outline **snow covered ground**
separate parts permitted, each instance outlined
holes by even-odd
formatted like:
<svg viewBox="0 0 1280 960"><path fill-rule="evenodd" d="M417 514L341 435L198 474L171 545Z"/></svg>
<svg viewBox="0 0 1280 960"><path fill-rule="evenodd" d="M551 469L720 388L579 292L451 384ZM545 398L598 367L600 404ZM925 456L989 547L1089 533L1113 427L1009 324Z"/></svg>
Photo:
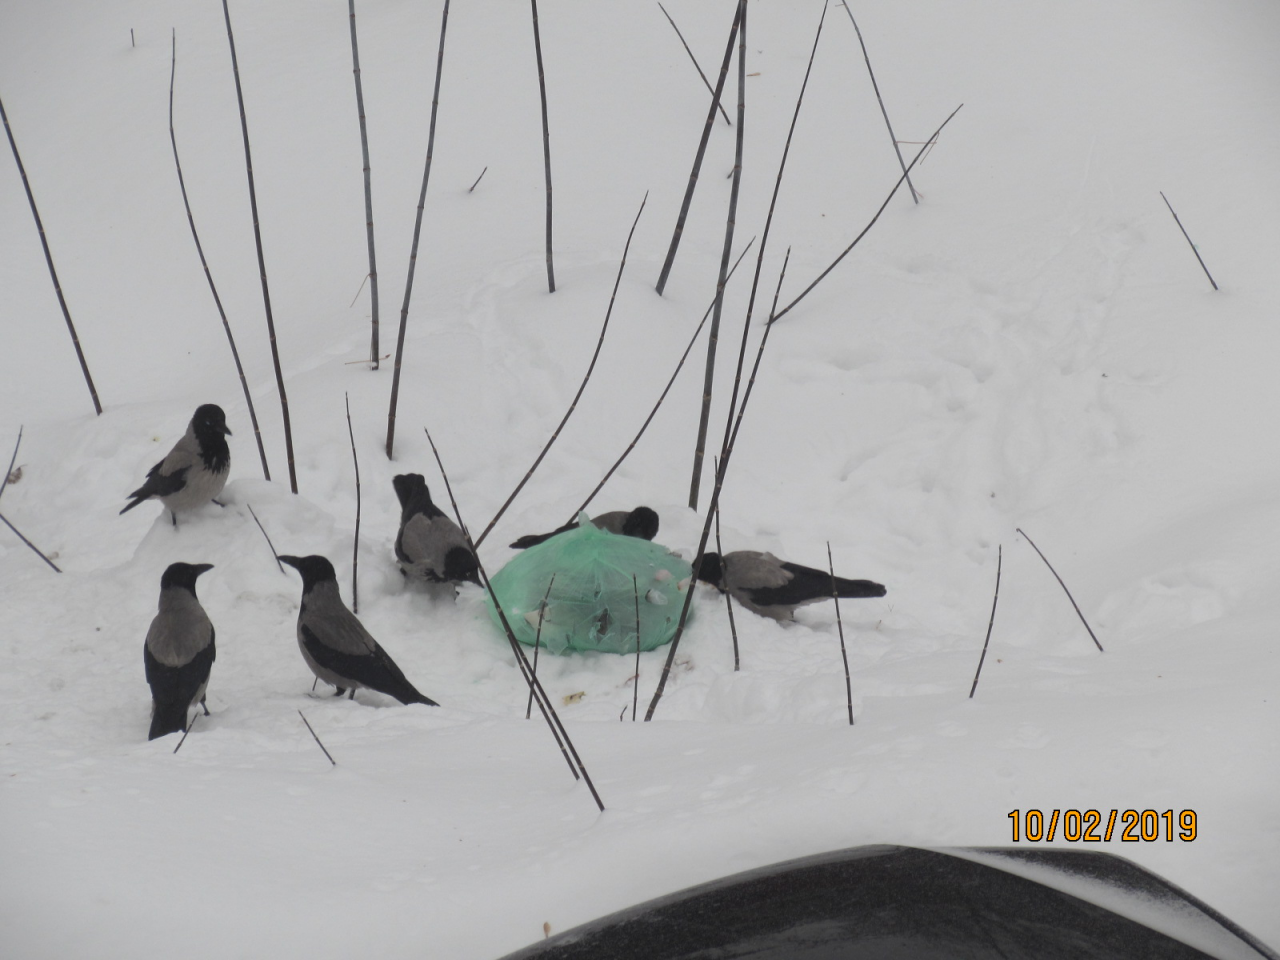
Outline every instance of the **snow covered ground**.
<svg viewBox="0 0 1280 960"><path fill-rule="evenodd" d="M611 656L546 658L539 670L606 805L603 815L564 766L474 588L449 606L405 589L394 563L395 473L419 471L445 500L422 426L432 429L469 525L481 530L545 444L589 362L634 211L649 190L596 373L558 443L481 551L493 571L510 558L509 540L565 522L640 426L715 291L735 132L719 119L666 296L653 292L710 98L656 4L545 0L540 9L555 188L555 294L545 287L541 122L528 6L479 0L451 8L434 159L406 344L395 461L383 454L391 369L370 372L362 179L345 4L233 4L274 314L293 421L299 496L290 495L252 236L230 61L218 3L0 4L0 89L105 412L95 418L52 290L15 164L0 161L0 448L6 458L22 425L21 469L0 510L64 569L61 576L0 530L0 946L5 957L334 956L492 958L610 910L744 868L859 843L1009 845L1013 809L1196 810L1197 839L1099 843L1193 892L1272 945L1280 943L1278 524L1280 194L1280 8L1263 0L854 5L899 139L919 142L965 103L914 177L922 202L900 193L862 244L773 331L723 496L724 549L760 549L823 567L829 540L839 574L885 582L887 597L842 605L858 724L848 727L833 605L810 606L785 627L738 610L742 668L735 672L724 604L706 587L654 722L630 723L634 661ZM800 292L866 224L899 173L847 14L829 8L765 256L758 316L791 246L783 301ZM393 347L427 135L441 5L364 0L357 11L371 150L384 354ZM438 708L404 707L378 694L315 699L293 636L301 581L279 572L247 510L251 504L282 552L330 556L349 602L355 495L343 395L349 395L361 473L360 618ZM735 251L760 232L821 5L755 0L749 13L746 147ZM213 562L198 588L219 643L204 717L175 757L172 737L150 743L141 647L167 563ZM661 542L692 553L702 522L686 505L704 353L701 340L665 406L593 508L655 507ZM154 504L116 513L202 402L221 403L234 433L226 509L210 506L175 531ZM177 30L176 132L198 228L245 363L274 480L263 481L244 400L182 210L167 130L171 26ZM674 0L666 5L707 71L719 66L733 4ZM719 438L755 252L726 296L712 436ZM1019 527L1053 560L1105 648L1100 654ZM980 685L968 700L1003 547L1000 602ZM1222 288L1214 293L1160 197L1165 191ZM666 652L641 657L642 714ZM301 707L338 762L331 768L297 716Z"/></svg>

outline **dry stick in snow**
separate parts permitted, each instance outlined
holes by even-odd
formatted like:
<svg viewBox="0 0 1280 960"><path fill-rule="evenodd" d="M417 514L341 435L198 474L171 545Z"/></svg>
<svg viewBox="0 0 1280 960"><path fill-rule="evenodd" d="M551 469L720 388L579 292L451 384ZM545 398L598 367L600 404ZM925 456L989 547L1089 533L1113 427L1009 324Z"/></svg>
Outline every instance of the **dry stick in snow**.
<svg viewBox="0 0 1280 960"><path fill-rule="evenodd" d="M305 716L301 710L297 710L307 728L313 737L315 741L332 765L336 767L336 761L325 747Z"/></svg>
<svg viewBox="0 0 1280 960"><path fill-rule="evenodd" d="M275 549L270 539L263 526L256 516L251 505L246 502L246 506L255 522L266 540L279 569L282 574L286 573Z"/></svg>
<svg viewBox="0 0 1280 960"><path fill-rule="evenodd" d="M428 431L423 428L443 478L457 522L467 540L468 545L477 558L480 576L498 615L525 681L533 691L541 712L576 779L584 780L602 813L605 808L580 758L543 687L533 672L498 599L476 549L477 544L471 539L468 528L463 520L440 456Z"/></svg>
<svg viewBox="0 0 1280 960"><path fill-rule="evenodd" d="M367 128L362 89L361 69L359 64L355 6L355 0L349 0L349 12L354 78L362 152L369 270L368 278L370 282L372 315L370 359L373 370L379 370L379 308L371 188L371 170L367 134Z"/></svg>
<svg viewBox="0 0 1280 960"><path fill-rule="evenodd" d="M1187 232L1181 223L1180 219L1161 190L1160 195L1166 204L1200 264L1215 291L1219 289L1216 283L1209 272L1195 245L1191 240Z"/></svg>
<svg viewBox="0 0 1280 960"><path fill-rule="evenodd" d="M636 651L635 674L633 689L633 699L632 722L635 722L638 709L638 691L640 675L641 632L640 623L640 615L638 599L638 577L633 573L633 588L635 607L636 633ZM625 704L622 712L625 713Z"/></svg>
<svg viewBox="0 0 1280 960"><path fill-rule="evenodd" d="M361 514L361 491L359 470L349 405L349 395L344 393L346 408L346 415L355 475L356 503L356 514L353 544L352 601L352 613L358 613L358 560Z"/></svg>
<svg viewBox="0 0 1280 960"><path fill-rule="evenodd" d="M222 1L232 63L244 148L253 228L266 320L273 363L280 401L291 493L298 493L290 417L286 391L280 363L278 346L271 305L263 250L245 109L232 28L227 1Z"/></svg>
<svg viewBox="0 0 1280 960"><path fill-rule="evenodd" d="M555 579L554 573L549 582L548 587L539 609L539 619L535 635L534 656L531 668L532 674L536 676L540 647L540 637L548 598ZM531 685L526 710L526 720L531 719L531 710L533 702L533 690Z"/></svg>
<svg viewBox="0 0 1280 960"><path fill-rule="evenodd" d="M444 0L431 111L430 115L428 141L422 184L417 209L404 295L400 317L389 407L386 447L386 454L389 460L393 458L393 451L396 415L405 336L426 196L432 163L437 115L450 0Z"/></svg>
<svg viewBox="0 0 1280 960"><path fill-rule="evenodd" d="M724 593L731 633L734 656L734 671L738 672L740 668L739 643L736 631L736 624L732 607L732 598L729 592ZM715 532L717 551L720 556L724 556L723 546L721 542L720 519L719 505L718 504L715 513ZM718 457L715 461L715 470L719 473L719 462Z"/></svg>
<svg viewBox="0 0 1280 960"><path fill-rule="evenodd" d="M857 35L874 90L896 154L910 190L914 202L918 204L918 197L907 173L907 169L900 150L897 138L894 134L889 117L870 63L868 52L860 30L847 3L842 0L842 5L846 10Z"/></svg>
<svg viewBox="0 0 1280 960"><path fill-rule="evenodd" d="M827 540L827 548L832 589L832 596L835 603L835 607L845 679L849 724L853 726L855 722L854 717L850 673L839 603L839 598L834 571L830 542Z"/></svg>
<svg viewBox="0 0 1280 960"><path fill-rule="evenodd" d="M184 731L183 735L180 739L173 752L174 756L178 752L184 743L200 714L196 713L191 719Z"/></svg>
<svg viewBox="0 0 1280 960"><path fill-rule="evenodd" d="M734 17L717 83L713 93L713 100L708 112L686 190L673 232L669 247L656 287L658 294L662 295L678 249L712 127L733 53L733 48L745 6L745 0L741 0L736 7Z"/></svg>
<svg viewBox="0 0 1280 960"><path fill-rule="evenodd" d="M651 720L663 694L687 620L709 538L713 518L718 508L724 478L733 450L731 442L722 449L715 476L716 481L694 561L688 589L675 632L656 688L646 713L646 722ZM748 385L736 414L738 424L740 424L749 400L754 382L754 375ZM766 326L757 357L757 367L769 333L770 327ZM789 259L790 249L779 276L778 285L780 289ZM736 438L736 429L729 435ZM775 304L778 295L775 291ZM730 416L735 414L731 409Z"/></svg>
<svg viewBox="0 0 1280 960"><path fill-rule="evenodd" d="M943 122L912 160L895 186L871 220L844 251L813 281L794 299L785 307L769 320L772 323L786 314L830 273L861 240L877 221L879 217L908 175L910 171L935 141L943 129L963 106L963 102Z"/></svg>
<svg viewBox="0 0 1280 960"><path fill-rule="evenodd" d="M997 575L991 613L982 651L969 694L969 699L973 698L985 658L994 622L994 618L998 601L998 594L1000 582L1002 562L1002 545L999 545L998 552Z"/></svg>
<svg viewBox="0 0 1280 960"><path fill-rule="evenodd" d="M171 35L172 45L171 74L169 93L169 129L172 149L181 193L189 225L198 255L228 339L233 359L247 405L265 479L271 479L263 441L253 402L229 323L200 242L189 201L179 157L174 126L174 84L176 73L176 29Z"/></svg>
<svg viewBox="0 0 1280 960"><path fill-rule="evenodd" d="M468 193L473 192L475 188L483 177L487 170L487 165L471 186L468 191Z"/></svg>
<svg viewBox="0 0 1280 960"><path fill-rule="evenodd" d="M582 381L566 413L528 471L477 539L476 546L480 545L520 492L538 467L557 438L573 412L588 383L602 347L619 286L625 267L630 244L637 224L647 201L647 191L629 231L606 313L592 358Z"/></svg>
<svg viewBox="0 0 1280 960"><path fill-rule="evenodd" d="M2 522L27 546L55 571L61 573L61 569L51 560L10 522L3 514L0 514L0 522Z"/></svg>
<svg viewBox="0 0 1280 960"><path fill-rule="evenodd" d="M20 426L19 432L15 446L9 465L0 481L0 497L2 497L13 473L15 463L23 434L24 427Z"/></svg>
<svg viewBox="0 0 1280 960"><path fill-rule="evenodd" d="M690 59L707 89L712 95L726 124L733 126L716 94L677 25L663 5L659 3L659 7L675 31Z"/></svg>
<svg viewBox="0 0 1280 960"><path fill-rule="evenodd" d="M549 142L549 124L543 62L540 41L538 13L536 0L530 0L531 4L533 29L541 106L541 114L543 134L546 204L546 219L545 234L546 262L549 292L555 292L555 285L553 263L553 222L551 166Z"/></svg>
<svg viewBox="0 0 1280 960"><path fill-rule="evenodd" d="M97 414L101 415L102 407L88 368L55 268L44 228L24 166L22 162L10 124L0 98L0 120L3 124L26 194L36 225L47 265L53 284L56 296L66 323L87 385Z"/></svg>
<svg viewBox="0 0 1280 960"><path fill-rule="evenodd" d="M738 29L738 92L736 141L732 183L716 291L716 297L709 334L702 400L692 471L689 499L689 507L696 512L702 472L713 389L716 356L725 287L734 234L741 178L745 123L745 71L747 20L747 9L744 4L740 13Z"/></svg>
<svg viewBox="0 0 1280 960"><path fill-rule="evenodd" d="M602 479L569 519L571 523L591 502L636 446L667 396L715 305L714 297L691 338L665 387L657 401L635 436L619 458L614 463ZM732 277L742 259L754 242L754 237L741 252L725 281Z"/></svg>
<svg viewBox="0 0 1280 960"><path fill-rule="evenodd" d="M1069 599L1078 616L1101 653L1104 652L1101 645L1066 585L1042 552L1025 532L1016 527L1016 532L1025 538L1041 558L1062 587Z"/></svg>

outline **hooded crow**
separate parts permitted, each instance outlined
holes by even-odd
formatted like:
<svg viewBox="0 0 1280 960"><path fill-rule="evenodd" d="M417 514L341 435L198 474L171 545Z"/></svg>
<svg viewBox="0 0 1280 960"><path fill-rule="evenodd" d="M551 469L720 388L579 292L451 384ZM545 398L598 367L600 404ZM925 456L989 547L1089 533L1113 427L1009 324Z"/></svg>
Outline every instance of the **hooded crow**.
<svg viewBox="0 0 1280 960"><path fill-rule="evenodd" d="M439 705L419 692L341 600L333 566L325 557L317 555L302 557L280 555L278 559L298 570L303 579L303 591L297 627L297 637L302 656L312 671L319 679L336 687L338 697L349 690L352 699L357 688L365 687L391 696L404 704L419 703L432 706Z"/></svg>
<svg viewBox="0 0 1280 960"><path fill-rule="evenodd" d="M456 583L466 581L479 585L478 563L461 529L433 503L423 476L419 474L404 474L393 477L393 484L402 508L400 528L394 548L403 573L408 577L432 583Z"/></svg>
<svg viewBox="0 0 1280 960"><path fill-rule="evenodd" d="M635 537L652 541L659 529L659 518L657 513L647 506L640 506L630 511L612 511L601 514L591 519L592 524L599 528L615 534ZM579 523L574 521L546 534L524 536L509 545L515 549L525 549L543 542L558 534L577 528Z"/></svg>
<svg viewBox="0 0 1280 960"><path fill-rule="evenodd" d="M173 524L176 528L176 513L197 508L218 496L224 488L229 471L230 457L225 435L230 435L223 410L217 404L204 404L197 408L184 435L174 446L164 459L151 468L143 485L128 495L132 500L119 513L125 513L148 499L159 498L170 511Z"/></svg>
<svg viewBox="0 0 1280 960"><path fill-rule="evenodd" d="M733 551L722 556L714 551L704 554L697 578L731 595L752 612L780 621L793 619L797 606L833 598L833 578L828 572L780 560L770 553L754 551ZM867 580L851 580L837 577L834 581L835 592L841 598L864 598L885 596L887 590L883 585Z"/></svg>
<svg viewBox="0 0 1280 960"><path fill-rule="evenodd" d="M201 574L212 568L212 564L191 564L179 562L170 565L162 575L158 613L151 623L144 644L145 675L152 692L153 709L149 740L186 729L189 706L198 703L209 713L204 703L205 692L215 654L215 630L195 594L195 582Z"/></svg>

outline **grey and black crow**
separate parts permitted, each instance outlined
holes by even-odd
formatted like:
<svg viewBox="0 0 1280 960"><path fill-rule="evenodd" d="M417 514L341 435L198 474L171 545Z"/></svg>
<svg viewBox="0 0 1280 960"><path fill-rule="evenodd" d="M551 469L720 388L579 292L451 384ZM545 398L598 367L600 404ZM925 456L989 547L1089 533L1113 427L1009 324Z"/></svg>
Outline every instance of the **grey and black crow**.
<svg viewBox="0 0 1280 960"><path fill-rule="evenodd" d="M433 583L457 583L465 581L479 585L478 562L459 526L434 504L422 474L403 474L393 477L393 484L402 508L400 528L394 548L403 573L408 577Z"/></svg>
<svg viewBox="0 0 1280 960"><path fill-rule="evenodd" d="M797 606L833 598L832 575L828 572L780 560L770 553L754 551L733 551L722 556L714 551L704 554L697 578L728 593L752 612L780 621L792 619ZM835 592L841 598L867 598L884 596L887 590L883 585L867 580L852 580L835 577Z"/></svg>
<svg viewBox="0 0 1280 960"><path fill-rule="evenodd" d="M595 526L615 534L651 540L656 536L659 528L659 518L657 513L647 506L640 506L630 511L610 511L592 518L591 522ZM509 545L515 549L525 549L543 542L559 534L578 527L579 523L574 521L546 534L524 536Z"/></svg>
<svg viewBox="0 0 1280 960"><path fill-rule="evenodd" d="M420 693L407 679L395 663L344 604L340 596L333 566L325 557L317 555L302 557L280 555L278 559L298 570L303 579L303 591L297 627L297 637L302 656L312 671L319 679L336 687L338 697L349 690L352 699L357 688L365 687L391 696L405 704L418 703L435 706L439 704Z"/></svg>
<svg viewBox="0 0 1280 960"><path fill-rule="evenodd" d="M148 499L158 498L170 512L175 527L177 512L195 509L215 498L222 492L229 474L230 456L225 436L230 435L223 410L217 404L204 404L197 408L185 433L164 459L151 468L143 485L128 495L132 500L119 513L124 513Z"/></svg>
<svg viewBox="0 0 1280 960"><path fill-rule="evenodd" d="M147 633L144 648L145 674L152 693L153 709L149 740L186 729L189 708L198 702L208 716L208 709L204 704L205 692L215 656L215 629L196 597L195 582L201 574L212 568L212 564L191 564L179 562L170 565L162 575L158 612Z"/></svg>

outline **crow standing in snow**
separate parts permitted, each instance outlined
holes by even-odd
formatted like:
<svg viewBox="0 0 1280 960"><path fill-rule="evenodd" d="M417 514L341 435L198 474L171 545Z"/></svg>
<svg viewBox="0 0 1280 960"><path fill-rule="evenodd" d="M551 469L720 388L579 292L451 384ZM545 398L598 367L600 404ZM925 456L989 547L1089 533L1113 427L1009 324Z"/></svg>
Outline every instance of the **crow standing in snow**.
<svg viewBox="0 0 1280 960"><path fill-rule="evenodd" d="M698 579L728 593L753 612L779 621L793 619L797 606L833 598L833 579L830 573L781 560L770 553L754 551L733 551L722 556L714 552L704 553ZM835 593L841 598L864 598L885 596L887 590L883 585L867 580L851 580L837 577L834 581Z"/></svg>
<svg viewBox="0 0 1280 960"><path fill-rule="evenodd" d="M393 477L393 484L402 508L400 529L395 542L395 553L405 576L430 583L457 583L465 581L479 585L478 563L461 529L433 503L423 476L419 474L404 474Z"/></svg>
<svg viewBox="0 0 1280 960"><path fill-rule="evenodd" d="M640 506L631 511L610 511L592 518L591 522L594 526L615 534L635 537L652 541L659 529L659 518L657 512L646 506ZM549 533L523 536L509 545L515 549L525 549L541 543L561 533L577 528L580 524L575 520Z"/></svg>
<svg viewBox="0 0 1280 960"><path fill-rule="evenodd" d="M152 693L153 711L148 740L186 729L188 709L198 703L209 714L204 702L206 689L215 653L215 630L195 594L195 582L201 574L212 568L212 564L191 564L179 562L170 565L162 575L158 612L151 624L145 640L144 659L146 677Z"/></svg>
<svg viewBox="0 0 1280 960"><path fill-rule="evenodd" d="M319 679L336 687L338 697L349 690L352 699L357 688L365 687L391 696L404 704L419 703L432 706L439 705L419 692L341 600L333 566L325 557L317 555L302 557L280 555L278 559L298 570L303 579L303 592L297 627L297 637L302 656L312 671Z"/></svg>
<svg viewBox="0 0 1280 960"><path fill-rule="evenodd" d="M174 446L164 459L151 468L143 485L128 495L132 500L119 513L125 513L148 499L159 498L170 512L175 528L177 512L195 509L218 496L224 488L229 473L230 457L225 436L230 435L223 410L217 404L204 404L197 408L184 435Z"/></svg>

